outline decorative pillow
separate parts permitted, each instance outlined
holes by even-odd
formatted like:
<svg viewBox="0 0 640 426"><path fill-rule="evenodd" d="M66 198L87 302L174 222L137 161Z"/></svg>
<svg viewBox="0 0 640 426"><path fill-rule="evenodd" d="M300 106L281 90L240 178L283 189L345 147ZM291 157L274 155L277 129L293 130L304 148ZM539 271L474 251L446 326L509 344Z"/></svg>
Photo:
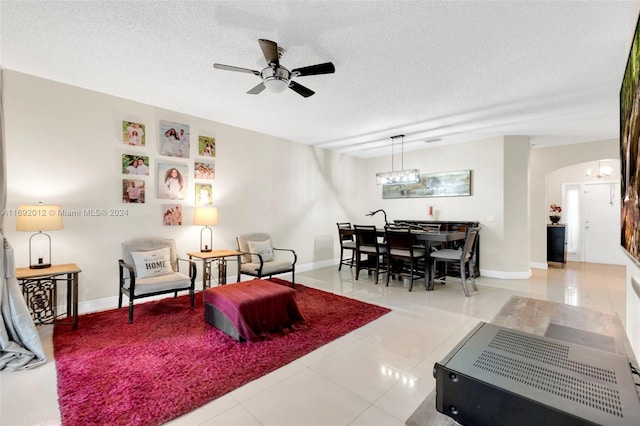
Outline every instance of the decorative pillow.
<svg viewBox="0 0 640 426"><path fill-rule="evenodd" d="M166 247L158 250L141 252L131 252L131 253L136 271L136 278L143 278L164 275L172 273L170 258L170 248Z"/></svg>
<svg viewBox="0 0 640 426"><path fill-rule="evenodd" d="M274 260L274 255L270 239L258 242L248 241L248 245L250 253L256 253L261 255L264 262L268 262ZM259 263L260 261L258 256L252 254L251 259L251 263Z"/></svg>

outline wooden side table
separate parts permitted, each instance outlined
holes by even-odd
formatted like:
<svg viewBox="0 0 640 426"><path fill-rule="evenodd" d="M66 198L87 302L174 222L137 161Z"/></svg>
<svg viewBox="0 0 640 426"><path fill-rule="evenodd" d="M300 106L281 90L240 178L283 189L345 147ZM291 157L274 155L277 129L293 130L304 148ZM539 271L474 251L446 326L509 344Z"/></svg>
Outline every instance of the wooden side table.
<svg viewBox="0 0 640 426"><path fill-rule="evenodd" d="M23 295L32 314L32 318L36 324L54 323L59 324L70 324L74 330L78 328L78 276L81 270L75 263L53 265L47 268L37 269L32 269L28 267L16 268L16 277L22 288ZM66 281L66 319L62 321L58 320L57 305L57 281Z"/></svg>
<svg viewBox="0 0 640 426"><path fill-rule="evenodd" d="M227 258L231 257L235 257L238 264L237 282L240 282L240 258L241 252L232 250L213 250L209 252L188 252L189 259L195 258L203 260L203 290L211 286L211 265L213 261L217 261L218 271L218 285L222 285L226 284Z"/></svg>

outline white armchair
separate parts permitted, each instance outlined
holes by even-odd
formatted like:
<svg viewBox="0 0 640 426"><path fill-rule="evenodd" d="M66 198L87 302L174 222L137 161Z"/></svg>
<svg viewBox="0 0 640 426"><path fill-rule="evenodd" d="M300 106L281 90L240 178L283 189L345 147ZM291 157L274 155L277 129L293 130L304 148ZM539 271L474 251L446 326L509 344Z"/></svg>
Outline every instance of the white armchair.
<svg viewBox="0 0 640 426"><path fill-rule="evenodd" d="M265 233L250 233L237 236L238 251L242 252L241 258L240 273L253 276L260 278L265 277L271 277L274 275L291 272L292 276L291 282L293 288L295 285L295 265L297 260L297 256L294 250L288 249L276 248L272 246L270 234Z"/></svg>
<svg viewBox="0 0 640 426"><path fill-rule="evenodd" d="M194 261L177 257L174 239L150 238L145 238L122 242L122 252L123 258L118 260L119 268L119 293L118 308L122 307L123 293L129 298L129 323L133 323L134 300L146 297L169 293L173 293L176 298L178 291L189 291L192 310L194 306L194 297L195 281L197 270ZM179 271L179 262L184 262L188 268L188 276Z"/></svg>

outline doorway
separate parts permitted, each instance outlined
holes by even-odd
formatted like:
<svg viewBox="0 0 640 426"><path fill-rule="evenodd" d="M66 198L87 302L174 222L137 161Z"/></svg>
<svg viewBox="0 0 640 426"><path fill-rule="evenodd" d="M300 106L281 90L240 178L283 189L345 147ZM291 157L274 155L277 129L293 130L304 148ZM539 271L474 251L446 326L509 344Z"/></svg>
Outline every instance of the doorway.
<svg viewBox="0 0 640 426"><path fill-rule="evenodd" d="M620 226L620 184L614 181L563 184L563 201L566 211L564 219L567 225L567 260L593 263L616 264L624 264L620 250L619 232Z"/></svg>

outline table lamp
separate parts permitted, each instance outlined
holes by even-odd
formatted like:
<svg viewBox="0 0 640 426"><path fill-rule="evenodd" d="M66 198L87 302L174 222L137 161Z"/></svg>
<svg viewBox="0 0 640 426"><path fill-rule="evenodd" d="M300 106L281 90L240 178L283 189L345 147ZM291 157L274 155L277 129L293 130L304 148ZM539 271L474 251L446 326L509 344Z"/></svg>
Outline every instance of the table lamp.
<svg viewBox="0 0 640 426"><path fill-rule="evenodd" d="M16 231L36 232L29 238L29 260L31 269L36 269L47 268L51 266L51 237L42 231L63 230L63 220L61 206L53 205L45 205L39 204L37 205L19 205L16 226ZM33 262L32 253L32 242L35 236L36 239L45 237L48 244L48 250L47 257L43 254L39 254L36 263Z"/></svg>
<svg viewBox="0 0 640 426"><path fill-rule="evenodd" d="M209 226L218 225L218 213L216 207L196 207L194 214L194 225L199 225L204 226L201 231L200 240L200 252L212 252L212 230ZM203 237L205 230L209 230L209 244L203 244Z"/></svg>

